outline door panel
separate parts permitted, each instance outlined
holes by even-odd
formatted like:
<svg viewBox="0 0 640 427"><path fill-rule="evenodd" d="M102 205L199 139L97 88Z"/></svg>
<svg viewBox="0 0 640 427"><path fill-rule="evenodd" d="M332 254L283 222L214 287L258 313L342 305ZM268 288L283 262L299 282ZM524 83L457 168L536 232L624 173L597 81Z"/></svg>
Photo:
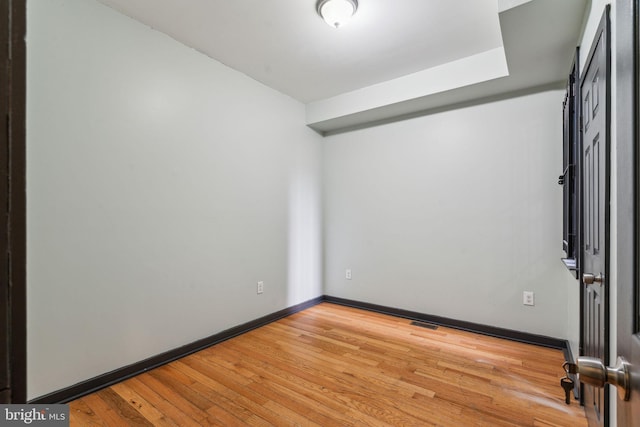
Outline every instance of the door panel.
<svg viewBox="0 0 640 427"><path fill-rule="evenodd" d="M608 286L608 258L609 152L609 85L608 8L599 27L594 43L590 51L581 81L582 105L582 136L583 194L584 206L582 219L584 224L583 271L587 275L592 275L593 280L587 280L585 275L581 281L583 289L583 356L595 357L608 363L608 319L609 315ZM585 384L584 389L584 405L591 426L607 426L608 401L605 388L600 388Z"/></svg>
<svg viewBox="0 0 640 427"><path fill-rule="evenodd" d="M639 103L638 46L640 45L638 24L639 0L619 0L616 5L616 45L617 59L616 75L617 87L616 91L617 113L616 125L617 137L617 221L618 225L617 242L617 293L617 347L618 355L626 359L631 365L631 389L630 399L625 401L618 396L617 403L618 426L640 426L640 311L639 307L640 289L640 208L640 185L639 134L640 112Z"/></svg>

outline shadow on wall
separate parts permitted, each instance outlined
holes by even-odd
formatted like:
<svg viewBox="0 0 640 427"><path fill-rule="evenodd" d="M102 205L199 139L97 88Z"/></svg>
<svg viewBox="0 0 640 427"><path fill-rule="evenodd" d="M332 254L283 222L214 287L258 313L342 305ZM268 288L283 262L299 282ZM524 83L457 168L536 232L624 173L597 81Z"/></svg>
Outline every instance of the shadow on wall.
<svg viewBox="0 0 640 427"><path fill-rule="evenodd" d="M316 178L310 171L300 168L292 173L289 190L288 225L287 307L322 295L322 227L320 186L315 182Z"/></svg>

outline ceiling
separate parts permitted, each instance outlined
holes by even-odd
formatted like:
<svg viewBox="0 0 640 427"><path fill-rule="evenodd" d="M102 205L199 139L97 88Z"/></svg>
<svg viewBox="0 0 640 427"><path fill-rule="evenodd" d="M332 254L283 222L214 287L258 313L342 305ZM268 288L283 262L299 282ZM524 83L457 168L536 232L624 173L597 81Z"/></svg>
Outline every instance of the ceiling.
<svg viewBox="0 0 640 427"><path fill-rule="evenodd" d="M330 132L478 98L562 81L570 64L583 22L587 0L360 0L358 10L349 24L339 30L326 25L316 13L314 0L99 0L105 4L307 105L307 124L321 132ZM492 82L487 88L478 90L477 86Z"/></svg>

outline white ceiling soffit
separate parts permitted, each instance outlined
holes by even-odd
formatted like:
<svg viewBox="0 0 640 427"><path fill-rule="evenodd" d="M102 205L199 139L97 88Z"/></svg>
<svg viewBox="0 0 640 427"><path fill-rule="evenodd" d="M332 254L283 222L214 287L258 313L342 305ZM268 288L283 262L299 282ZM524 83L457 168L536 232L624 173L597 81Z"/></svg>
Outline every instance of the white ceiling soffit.
<svg viewBox="0 0 640 427"><path fill-rule="evenodd" d="M442 110L515 93L524 93L553 88L561 88L568 76L568 71L574 56L584 17L587 0L532 0L524 3L512 0L516 7L506 9L499 14L508 72L506 76L443 90L393 103L377 105L373 96L368 98L368 105L362 105L361 100L371 88L366 88L330 99L318 101L307 105L307 124L321 134L335 133Z"/></svg>
<svg viewBox="0 0 640 427"><path fill-rule="evenodd" d="M586 0L360 0L357 13L348 25L337 30L326 25L315 12L315 0L99 0L105 4L279 91L307 104L307 124L320 132L337 131L470 99L562 80L569 65L581 23Z"/></svg>
<svg viewBox="0 0 640 427"><path fill-rule="evenodd" d="M521 5L530 1L532 0L498 0L498 10L499 12L503 12L507 10Z"/></svg>
<svg viewBox="0 0 640 427"><path fill-rule="evenodd" d="M342 94L331 98L309 103L306 107L306 123L312 126L317 123L325 122L338 118L402 103L420 98L424 98L434 94L502 77L509 76L504 48L500 47L494 49L440 65L415 73Z"/></svg>

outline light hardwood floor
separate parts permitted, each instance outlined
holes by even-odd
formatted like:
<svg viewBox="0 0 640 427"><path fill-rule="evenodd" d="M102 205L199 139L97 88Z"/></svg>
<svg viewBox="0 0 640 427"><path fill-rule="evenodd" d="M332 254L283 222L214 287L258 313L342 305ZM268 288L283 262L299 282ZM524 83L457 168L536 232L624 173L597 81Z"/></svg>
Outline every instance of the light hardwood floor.
<svg viewBox="0 0 640 427"><path fill-rule="evenodd" d="M411 325L409 320L327 303L323 303L95 393L70 403L71 426L206 426L267 425L286 426L383 426L587 426L584 411L574 399L570 406L565 405L559 382L562 375L562 351L498 339L443 327L433 330Z"/></svg>

